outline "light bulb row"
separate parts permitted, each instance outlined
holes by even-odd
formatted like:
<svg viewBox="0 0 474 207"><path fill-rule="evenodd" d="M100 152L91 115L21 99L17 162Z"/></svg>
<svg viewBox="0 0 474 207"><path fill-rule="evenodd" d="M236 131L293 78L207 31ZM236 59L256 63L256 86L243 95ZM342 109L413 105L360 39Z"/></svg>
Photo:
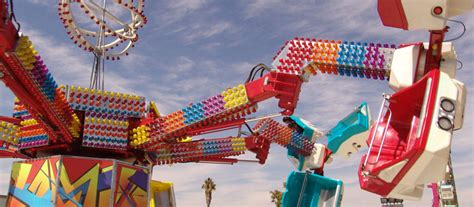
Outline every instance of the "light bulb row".
<svg viewBox="0 0 474 207"><path fill-rule="evenodd" d="M246 150L244 138L223 138L225 139L213 140L208 140L192 142L181 143L165 145L165 144L160 145L159 149L155 154L156 158L160 160L183 160L201 158L215 156L228 156L234 154L241 154Z"/></svg>
<svg viewBox="0 0 474 207"><path fill-rule="evenodd" d="M74 110L85 111L106 114L110 114L122 116L127 117L134 117L139 118L144 116L146 103L144 97L133 95L112 92L79 87L73 86L69 86L69 98L68 102ZM64 87L63 90L67 90Z"/></svg>
<svg viewBox="0 0 474 207"><path fill-rule="evenodd" d="M215 155L206 155L198 154L187 156L182 156L172 157L174 156L155 157L155 164L157 165L161 165L178 163L195 162L204 159L209 158L222 157L238 156L244 154L244 151L241 151L237 152L232 152L222 153Z"/></svg>
<svg viewBox="0 0 474 207"><path fill-rule="evenodd" d="M171 133L183 130L187 127L192 127L208 121L215 121L220 119L229 118L243 117L256 111L256 106L250 106L245 86L241 84L239 85L225 90L219 94L208 98L200 102L192 103L181 109L165 116L158 118L152 122L142 126L131 132L131 140L132 146L137 146L151 141L156 142L162 141L159 139L150 139L153 138L159 138Z"/></svg>
<svg viewBox="0 0 474 207"><path fill-rule="evenodd" d="M19 133L19 127L15 125L4 121L0 121L0 140L4 141L8 143L14 144L18 144L20 134Z"/></svg>
<svg viewBox="0 0 474 207"><path fill-rule="evenodd" d="M277 68L277 72L300 75L304 71L315 76L318 70L323 73L336 74L362 78L383 79L388 75L384 72L390 69L393 58L393 54L396 48L395 45L369 43L326 40L320 40L305 38L296 38L287 42L274 58L273 65Z"/></svg>
<svg viewBox="0 0 474 207"><path fill-rule="evenodd" d="M128 120L124 117L115 115L111 116L109 115L92 112L87 112L84 119L83 142L83 146L99 148L106 148L111 149L126 150L128 143Z"/></svg>
<svg viewBox="0 0 474 207"><path fill-rule="evenodd" d="M21 149L36 147L47 145L49 142L49 138L45 130L41 128L42 127L37 124L33 124L33 125L30 123L35 123L35 121L29 120L24 120L23 122L25 125L22 124L22 127L20 129L20 137L18 143L18 147Z"/></svg>
<svg viewBox="0 0 474 207"><path fill-rule="evenodd" d="M253 130L262 130L261 135L268 138L272 142L276 143L298 154L306 156L310 154L313 148L314 143L309 138L305 137L299 132L287 126L281 124L271 119L267 119L259 122ZM264 130L259 128L265 126Z"/></svg>
<svg viewBox="0 0 474 207"><path fill-rule="evenodd" d="M26 71L26 75L30 77L33 82L30 82L30 85L25 85L33 91L39 90L40 93L33 93L39 100L43 100L47 102L41 104L50 104L53 115L59 119L59 122L65 123L65 130L67 130L71 133L72 137L79 137L80 126L80 122L77 116L69 107L63 95L58 89L58 86L52 75L42 59L27 36L20 36L17 46L15 50L16 54ZM23 110L16 110L14 116L28 116L28 114ZM47 100L44 100L42 97L43 97Z"/></svg>

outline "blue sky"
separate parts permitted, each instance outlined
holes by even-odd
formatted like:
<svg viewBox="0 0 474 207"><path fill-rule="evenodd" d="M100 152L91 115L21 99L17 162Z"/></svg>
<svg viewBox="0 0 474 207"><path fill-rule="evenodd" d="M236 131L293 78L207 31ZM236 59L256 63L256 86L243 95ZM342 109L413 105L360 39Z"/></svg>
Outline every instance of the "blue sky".
<svg viewBox="0 0 474 207"><path fill-rule="evenodd" d="M148 0L145 9L149 22L139 33L141 39L129 56L118 62L106 62L106 89L145 96L150 100L156 101L161 113L168 114L186 104L218 93L226 88L244 82L251 67L260 62L270 65L273 56L285 41L297 36L370 42L392 43L396 44L428 40L428 32L407 32L382 26L376 13L376 0L342 0L336 1L302 0L298 1L282 0L233 1L191 0L157 1ZM269 190L282 189L282 183L293 168L287 160L285 150L276 145L272 145L269 158L264 166L252 163L239 163L233 166L205 164L179 164L154 168L154 179L174 182L178 206L204 206L205 202L201 184L208 176L213 177L218 187L213 197L213 206L271 206ZM92 62L92 56L76 47L69 39L57 16L57 1L47 0L15 0L16 15L22 26L24 33L29 36L59 83L87 86ZM354 79L334 76L316 76L303 86L299 104L295 114L309 120L324 130L328 130L362 101L367 101L375 114L382 100L381 93L390 91L387 82ZM460 202L464 206L474 205L473 119L472 108L473 98L469 93L463 130L455 132L453 140L453 162ZM358 189L357 168L361 154L356 154L348 160L336 158L332 164L327 166L326 175L343 180L346 184L343 206L375 206L379 203L378 197ZM468 29L465 36L454 43L459 58L464 64L464 68L458 72L457 78L466 84L469 92L474 90L473 71L473 34L474 19L472 12L457 18L465 22ZM11 160L0 160L0 177L0 194L6 194L9 179ZM3 86L0 90L0 110L3 115L11 114L13 95ZM261 114L277 112L275 100L260 104ZM407 206L429 206L431 198L427 189L422 202L407 202ZM456 36L461 29L458 25L453 25L452 32L448 33L449 37ZM253 154L249 153L244 157L252 159ZM229 133L222 135L229 136L235 133Z"/></svg>

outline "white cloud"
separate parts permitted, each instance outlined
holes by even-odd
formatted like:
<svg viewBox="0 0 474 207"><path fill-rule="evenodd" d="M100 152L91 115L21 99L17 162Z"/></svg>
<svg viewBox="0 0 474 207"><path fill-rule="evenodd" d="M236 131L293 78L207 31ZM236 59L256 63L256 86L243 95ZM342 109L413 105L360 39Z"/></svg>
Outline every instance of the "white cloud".
<svg viewBox="0 0 474 207"><path fill-rule="evenodd" d="M175 23L196 11L205 7L205 5L210 1L204 0L174 0L176 1L171 1L164 3L160 3L158 4L159 8L162 8L159 10L164 12L160 15L160 24L164 24L166 26Z"/></svg>
<svg viewBox="0 0 474 207"><path fill-rule="evenodd" d="M201 41L225 34L232 34L240 31L233 21L227 20L231 18L216 18L220 13L224 12L221 7L210 3L212 1L204 0L178 0L180 1L175 1L157 4L156 9L158 14L153 18L156 25L157 31L164 30L168 30L165 35L170 36L179 35L182 41L188 44L192 44L199 40ZM219 46L216 44L208 44L206 45L214 47Z"/></svg>
<svg viewBox="0 0 474 207"><path fill-rule="evenodd" d="M44 6L49 4L48 1L42 0L26 0L30 3L35 4L42 5Z"/></svg>
<svg viewBox="0 0 474 207"><path fill-rule="evenodd" d="M225 21L218 21L213 24L205 23L206 22L198 23L194 24L189 27L188 30L190 33L183 38L184 40L185 41L190 43L198 39L205 39L224 33L236 32L237 30L233 24L229 22Z"/></svg>

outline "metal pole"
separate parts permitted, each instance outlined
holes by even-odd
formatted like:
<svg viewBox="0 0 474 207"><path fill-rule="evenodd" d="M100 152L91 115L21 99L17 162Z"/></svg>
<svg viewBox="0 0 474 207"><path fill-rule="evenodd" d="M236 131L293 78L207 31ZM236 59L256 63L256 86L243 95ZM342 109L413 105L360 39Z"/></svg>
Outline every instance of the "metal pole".
<svg viewBox="0 0 474 207"><path fill-rule="evenodd" d="M363 169L364 170L367 164L370 152L371 152L375 138L376 133L379 126L379 125L381 118L383 110L385 106L385 104L387 100L387 98L385 94L383 94L384 99L380 108L380 109L376 125L374 129L373 129L374 131L371 138L371 142L369 146L369 147L364 163L362 167Z"/></svg>
<svg viewBox="0 0 474 207"><path fill-rule="evenodd" d="M300 194L298 200L297 207L301 207L302 200L304 195L305 187L306 189L307 176L311 173L310 171L306 171L305 174L301 190L300 189Z"/></svg>
<svg viewBox="0 0 474 207"><path fill-rule="evenodd" d="M252 122L262 120L264 119L277 117L282 116L280 113L275 113L277 114L272 114L264 116L252 118L247 119L246 122Z"/></svg>

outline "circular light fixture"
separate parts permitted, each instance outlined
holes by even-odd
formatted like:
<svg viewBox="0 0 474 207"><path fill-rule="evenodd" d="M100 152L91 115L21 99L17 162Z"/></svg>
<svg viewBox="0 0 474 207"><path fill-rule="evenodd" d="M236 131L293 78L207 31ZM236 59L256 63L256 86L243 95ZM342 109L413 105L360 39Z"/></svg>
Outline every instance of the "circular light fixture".
<svg viewBox="0 0 474 207"><path fill-rule="evenodd" d="M443 8L439 6L438 6L433 9L433 13L436 15L440 15L443 11Z"/></svg>
<svg viewBox="0 0 474 207"><path fill-rule="evenodd" d="M0 78L3 78L4 77L4 73L2 72L0 72Z"/></svg>
<svg viewBox="0 0 474 207"><path fill-rule="evenodd" d="M446 130L451 130L453 126L452 122L451 121L451 120L446 117L440 117L438 120L438 124L441 129Z"/></svg>
<svg viewBox="0 0 474 207"><path fill-rule="evenodd" d="M449 112L453 112L455 109L455 105L452 101L448 99L445 99L441 101L441 107L444 111Z"/></svg>
<svg viewBox="0 0 474 207"><path fill-rule="evenodd" d="M145 0L130 0L126 1L120 0L113 0L108 7L105 1L103 5L100 5L93 0L60 0L58 11L60 18L64 25L71 40L81 48L90 52L94 52L112 60L119 60L121 55L128 55L128 52L138 40L138 30L146 24L147 19L143 12ZM114 10L130 14L130 16L122 17L121 13Z"/></svg>

